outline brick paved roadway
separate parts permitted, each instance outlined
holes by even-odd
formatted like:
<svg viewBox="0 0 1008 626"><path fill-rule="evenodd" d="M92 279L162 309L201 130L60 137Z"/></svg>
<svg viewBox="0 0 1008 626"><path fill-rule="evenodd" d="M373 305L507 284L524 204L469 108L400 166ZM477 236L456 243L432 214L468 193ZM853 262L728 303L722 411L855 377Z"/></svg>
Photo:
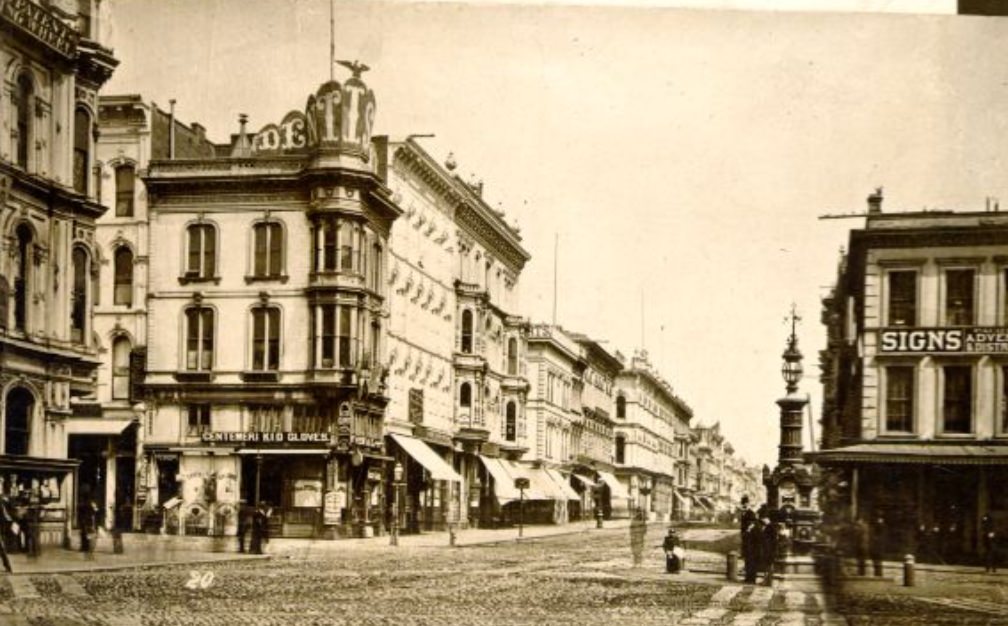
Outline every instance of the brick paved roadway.
<svg viewBox="0 0 1008 626"><path fill-rule="evenodd" d="M31 574L0 578L0 624L68 625L241 624L245 626L300 624L605 624L609 626L651 624L784 626L844 623L823 612L823 597L814 590L772 589L725 583L713 575L672 576L662 573L661 528L654 527L648 538L650 547L643 568L632 568L626 531L613 531L545 538L531 542L457 548L406 546L392 548L377 542L346 544L346 550L328 549L325 554L281 556L268 561L245 561L110 572Z"/></svg>

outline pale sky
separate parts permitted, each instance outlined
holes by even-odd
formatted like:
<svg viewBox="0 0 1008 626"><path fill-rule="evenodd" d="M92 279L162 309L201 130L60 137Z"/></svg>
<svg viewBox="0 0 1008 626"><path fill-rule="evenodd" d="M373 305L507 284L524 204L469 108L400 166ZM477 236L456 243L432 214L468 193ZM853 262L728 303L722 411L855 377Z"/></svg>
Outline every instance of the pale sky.
<svg viewBox="0 0 1008 626"><path fill-rule="evenodd" d="M861 220L818 220L820 214L862 211L873 187L885 185L885 211L931 208L983 209L985 195L1008 201L1008 169L1002 155L1008 136L1008 19L937 15L954 11L954 2L820 0L812 4L856 12L766 12L655 8L494 5L490 4L336 2L336 57L365 61L372 69L363 77L377 94L376 134L434 133L437 137L419 140L438 160L453 151L461 174L484 180L486 200L517 221L532 259L521 276L522 311L534 321L551 320L554 235L559 232L558 323L602 340L627 355L642 342L641 300L644 304L644 344L660 370L703 423L718 422L739 453L749 461L774 465L779 434L776 400L784 393L779 360L789 328L782 321L794 301L804 319L798 331L815 420L822 410L817 352L824 347L820 299L835 280L838 251ZM176 97L178 118L202 123L216 142L237 131L237 114L248 113L254 130L299 108L329 74L329 2L325 0L111 0L110 42L122 63L103 93L137 93L165 108ZM724 0L716 6L749 8L769 3ZM905 14L917 6L932 14Z"/></svg>

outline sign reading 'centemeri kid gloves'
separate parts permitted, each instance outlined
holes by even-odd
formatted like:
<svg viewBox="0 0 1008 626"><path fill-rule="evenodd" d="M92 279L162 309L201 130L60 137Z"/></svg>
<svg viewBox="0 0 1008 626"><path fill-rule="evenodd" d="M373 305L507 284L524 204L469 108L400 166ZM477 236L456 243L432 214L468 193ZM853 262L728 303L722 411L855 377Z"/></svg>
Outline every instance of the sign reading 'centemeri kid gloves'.
<svg viewBox="0 0 1008 626"><path fill-rule="evenodd" d="M886 354L903 353L1008 353L1008 327L958 327L954 328L888 328L880 331L879 351Z"/></svg>

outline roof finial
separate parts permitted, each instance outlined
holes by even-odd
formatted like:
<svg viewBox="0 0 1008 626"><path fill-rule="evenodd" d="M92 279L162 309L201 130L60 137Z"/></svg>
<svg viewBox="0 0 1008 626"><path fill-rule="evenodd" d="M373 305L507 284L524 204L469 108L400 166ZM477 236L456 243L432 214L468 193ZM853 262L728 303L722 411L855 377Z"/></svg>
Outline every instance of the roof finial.
<svg viewBox="0 0 1008 626"><path fill-rule="evenodd" d="M339 60L337 63L349 69L352 73L353 78L359 79L362 73L367 71L371 68L365 64L355 61Z"/></svg>

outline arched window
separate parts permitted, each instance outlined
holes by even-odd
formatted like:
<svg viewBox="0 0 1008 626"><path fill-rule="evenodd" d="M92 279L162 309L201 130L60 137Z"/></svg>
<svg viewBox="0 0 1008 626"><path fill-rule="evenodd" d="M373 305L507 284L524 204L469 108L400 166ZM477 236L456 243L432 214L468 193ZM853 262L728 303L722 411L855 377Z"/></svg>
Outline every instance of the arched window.
<svg viewBox="0 0 1008 626"><path fill-rule="evenodd" d="M4 453L14 455L28 455L31 417L33 412L35 401L33 396L26 388L16 387L8 393L5 401L4 444Z"/></svg>
<svg viewBox="0 0 1008 626"><path fill-rule="evenodd" d="M278 277L282 274L283 266L283 232L281 224L274 222L260 222L253 225L253 244L254 252L253 273L254 277L268 277L273 278Z"/></svg>
<svg viewBox="0 0 1008 626"><path fill-rule="evenodd" d="M16 149L16 163L24 169L28 168L31 137L33 131L32 124L34 97L33 83L27 73L23 73L18 77L15 97L17 142Z"/></svg>
<svg viewBox="0 0 1008 626"><path fill-rule="evenodd" d="M279 370L280 334L280 309L276 307L262 306L252 309L253 340L252 345L252 370Z"/></svg>
<svg viewBox="0 0 1008 626"><path fill-rule="evenodd" d="M114 253L114 304L119 305L132 306L133 296L133 255L130 249L125 246L119 246Z"/></svg>
<svg viewBox="0 0 1008 626"><path fill-rule="evenodd" d="M116 205L115 215L118 217L132 217L134 214L134 192L135 170L133 165L127 164L118 166L115 170L116 200Z"/></svg>
<svg viewBox="0 0 1008 626"><path fill-rule="evenodd" d="M120 336L113 341L112 348L112 399L129 399L130 395L130 362L131 344L128 338Z"/></svg>
<svg viewBox="0 0 1008 626"><path fill-rule="evenodd" d="M626 400L624 396L620 395L616 397L616 417L622 419L626 419Z"/></svg>
<svg viewBox="0 0 1008 626"><path fill-rule="evenodd" d="M186 310L186 370L210 370L213 366L214 344L214 311L207 307L191 307Z"/></svg>
<svg viewBox="0 0 1008 626"><path fill-rule="evenodd" d="M215 278L216 240L216 231L212 224L193 224L187 227L188 239L188 249L186 269L186 276L192 278Z"/></svg>
<svg viewBox="0 0 1008 626"><path fill-rule="evenodd" d="M508 348L507 353L508 365L507 370L509 375L515 376L518 372L518 346L517 339L512 337L508 342Z"/></svg>
<svg viewBox="0 0 1008 626"><path fill-rule="evenodd" d="M625 437L622 435L617 435L615 438L615 463L620 464L625 464Z"/></svg>
<svg viewBox="0 0 1008 626"><path fill-rule="evenodd" d="M459 406L462 408L471 408L472 402L472 395L470 383L466 382L460 386L459 397Z"/></svg>
<svg viewBox="0 0 1008 626"><path fill-rule="evenodd" d="M462 312L461 351L464 353L473 353L473 314L468 308Z"/></svg>
<svg viewBox="0 0 1008 626"><path fill-rule="evenodd" d="M84 194L88 194L88 189L90 162L91 118L86 110L79 108L75 110L74 121L73 171L73 187L75 191Z"/></svg>
<svg viewBox="0 0 1008 626"><path fill-rule="evenodd" d="M72 266L73 276L71 296L71 314L70 319L71 341L78 343L84 343L86 338L87 316L88 309L87 294L89 281L88 276L88 255L82 247L76 246L72 254Z"/></svg>
<svg viewBox="0 0 1008 626"><path fill-rule="evenodd" d="M509 401L506 406L505 431L505 439L508 441L516 441L516 406L513 401Z"/></svg>
<svg viewBox="0 0 1008 626"><path fill-rule="evenodd" d="M14 264L15 275L14 280L14 328L23 332L27 331L28 306L30 285L29 274L31 263L29 257L31 253L32 235L31 229L26 224L22 224L16 230L17 246L16 251L17 257Z"/></svg>

